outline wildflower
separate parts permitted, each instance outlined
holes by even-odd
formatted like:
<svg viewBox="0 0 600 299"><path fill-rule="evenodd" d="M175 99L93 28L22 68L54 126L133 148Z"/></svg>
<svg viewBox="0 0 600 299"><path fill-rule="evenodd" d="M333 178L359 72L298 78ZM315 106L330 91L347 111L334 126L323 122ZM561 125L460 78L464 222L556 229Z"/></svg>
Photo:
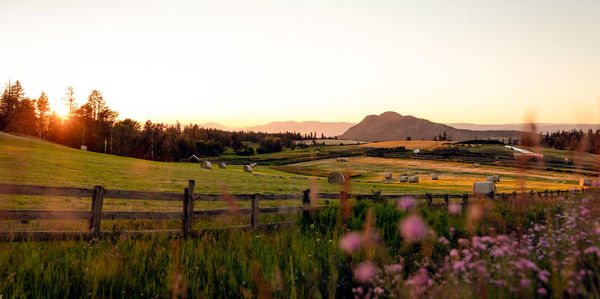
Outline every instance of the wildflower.
<svg viewBox="0 0 600 299"><path fill-rule="evenodd" d="M539 280L545 283L548 283L548 276L551 274L548 271L544 270L543 270L539 272L537 277L538 277Z"/></svg>
<svg viewBox="0 0 600 299"><path fill-rule="evenodd" d="M455 272L464 271L465 271L465 263L462 261L457 261L459 262L455 262L452 266L452 268Z"/></svg>
<svg viewBox="0 0 600 299"><path fill-rule="evenodd" d="M441 236L438 240L438 242L444 245L448 245L450 244L449 240L442 236L442 238Z"/></svg>
<svg viewBox="0 0 600 299"><path fill-rule="evenodd" d="M547 293L546 289L544 288L539 288L537 291L538 294L542 295L546 295Z"/></svg>
<svg viewBox="0 0 600 299"><path fill-rule="evenodd" d="M521 287L526 287L530 285L531 283L531 281L530 280L525 278L526 279L521 279L520 284Z"/></svg>
<svg viewBox="0 0 600 299"><path fill-rule="evenodd" d="M380 295L384 293L384 289L381 288L381 287L377 287L374 289L374 293L378 295Z"/></svg>
<svg viewBox="0 0 600 299"><path fill-rule="evenodd" d="M415 215L409 216L400 223L400 232L404 239L409 242L417 242L423 240L427 235L428 231L427 226L420 217Z"/></svg>
<svg viewBox="0 0 600 299"><path fill-rule="evenodd" d="M594 246L590 247L584 250L584 253L587 254L591 254L596 253L599 257L600 255L600 249L598 247Z"/></svg>
<svg viewBox="0 0 600 299"><path fill-rule="evenodd" d="M372 281L376 274L376 270L375 265L371 262L367 261L362 263L358 265L354 272L354 275L357 281L365 283L368 282Z"/></svg>
<svg viewBox="0 0 600 299"><path fill-rule="evenodd" d="M397 206L400 211L406 211L411 209L415 206L415 202L413 197L407 197L409 196L405 197L404 197L399 200Z"/></svg>
<svg viewBox="0 0 600 299"><path fill-rule="evenodd" d="M448 206L448 213L452 215L457 215L462 211L462 207L461 205L456 203L453 203Z"/></svg>
<svg viewBox="0 0 600 299"><path fill-rule="evenodd" d="M391 265L386 265L384 268L385 272L388 274L398 273L398 272L402 271L403 266L400 264L395 264Z"/></svg>
<svg viewBox="0 0 600 299"><path fill-rule="evenodd" d="M339 248L347 254L351 254L359 250L362 242L360 234L356 232L352 232L347 234L342 237L339 244Z"/></svg>
<svg viewBox="0 0 600 299"><path fill-rule="evenodd" d="M460 257L459 256L458 250L456 249L452 249L450 252L450 256L456 258Z"/></svg>

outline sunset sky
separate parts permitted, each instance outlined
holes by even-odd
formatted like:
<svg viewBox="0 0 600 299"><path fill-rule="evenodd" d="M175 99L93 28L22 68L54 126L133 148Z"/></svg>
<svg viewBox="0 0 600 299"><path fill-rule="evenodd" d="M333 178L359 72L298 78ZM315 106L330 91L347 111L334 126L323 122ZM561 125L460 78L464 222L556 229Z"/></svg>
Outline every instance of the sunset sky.
<svg viewBox="0 0 600 299"><path fill-rule="evenodd" d="M524 122L527 111L532 111L539 122L600 123L600 1L509 0L495 1L102 1L5 1L0 1L0 84L19 79L30 97L38 97L43 89L57 109L64 109L61 100L68 86L74 86L79 105L84 103L92 89L100 90L111 108L119 112L121 118L167 122L215 122L231 126L253 125L282 120L359 121L366 115L390 110L439 122L504 123Z"/></svg>

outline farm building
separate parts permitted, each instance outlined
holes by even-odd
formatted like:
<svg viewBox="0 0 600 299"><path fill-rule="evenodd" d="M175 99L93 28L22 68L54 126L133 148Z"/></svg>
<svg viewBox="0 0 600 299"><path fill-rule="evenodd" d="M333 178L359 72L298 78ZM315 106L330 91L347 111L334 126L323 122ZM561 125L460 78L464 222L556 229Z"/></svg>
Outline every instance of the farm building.
<svg viewBox="0 0 600 299"><path fill-rule="evenodd" d="M199 163L200 161L200 160L197 156L193 155L188 158L186 160L191 163Z"/></svg>

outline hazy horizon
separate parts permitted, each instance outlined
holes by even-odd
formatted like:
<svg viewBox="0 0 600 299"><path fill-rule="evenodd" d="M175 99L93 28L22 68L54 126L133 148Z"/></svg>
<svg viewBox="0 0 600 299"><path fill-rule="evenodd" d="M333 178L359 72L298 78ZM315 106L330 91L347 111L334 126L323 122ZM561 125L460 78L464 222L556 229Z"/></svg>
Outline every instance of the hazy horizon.
<svg viewBox="0 0 600 299"><path fill-rule="evenodd" d="M442 123L502 124L524 122L527 114L533 112L536 121L547 123L599 123L600 117L600 2L524 1L513 0L500 2L444 1L313 2L231 1L209 2L182 1L172 2L117 1L99 2L61 0L57 1L13 1L0 4L0 31L6 46L0 48L0 84L19 79L29 97L37 98L42 90L47 92L53 109L64 110L61 100L68 86L74 86L78 104L84 103L93 88L101 91L109 106L120 113L120 118L131 118L140 121L195 123L213 122L232 127L259 125L284 120L358 123L365 116L390 110Z"/></svg>

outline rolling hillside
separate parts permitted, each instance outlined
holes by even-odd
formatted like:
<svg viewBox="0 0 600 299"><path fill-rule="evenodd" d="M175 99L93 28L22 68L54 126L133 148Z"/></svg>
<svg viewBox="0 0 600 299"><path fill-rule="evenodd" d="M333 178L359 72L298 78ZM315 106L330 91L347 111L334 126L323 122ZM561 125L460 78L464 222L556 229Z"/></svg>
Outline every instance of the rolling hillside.
<svg viewBox="0 0 600 299"><path fill-rule="evenodd" d="M340 138L345 139L371 141L384 141L405 140L409 137L414 140L431 140L439 134L445 131L452 140L487 139L502 139L515 138L519 136L518 131L476 131L456 129L447 125L432 122L428 120L418 118L411 116L404 116L394 112L386 112L379 115L371 115L367 116L358 124L348 129Z"/></svg>

